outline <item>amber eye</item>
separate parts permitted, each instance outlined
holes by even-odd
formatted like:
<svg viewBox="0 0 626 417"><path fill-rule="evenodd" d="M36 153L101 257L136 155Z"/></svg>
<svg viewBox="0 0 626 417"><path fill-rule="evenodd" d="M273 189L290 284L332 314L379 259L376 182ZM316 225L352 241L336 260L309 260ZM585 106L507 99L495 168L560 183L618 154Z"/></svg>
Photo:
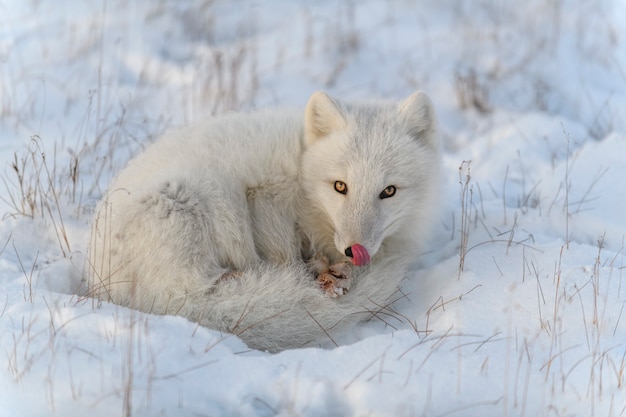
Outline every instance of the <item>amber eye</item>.
<svg viewBox="0 0 626 417"><path fill-rule="evenodd" d="M379 194L380 199L383 199L391 197L395 195L396 191L396 187L392 185L391 185L387 187Z"/></svg>
<svg viewBox="0 0 626 417"><path fill-rule="evenodd" d="M344 182L340 181L335 181L334 186L335 191L336 191L341 194L347 194L348 188L346 184Z"/></svg>

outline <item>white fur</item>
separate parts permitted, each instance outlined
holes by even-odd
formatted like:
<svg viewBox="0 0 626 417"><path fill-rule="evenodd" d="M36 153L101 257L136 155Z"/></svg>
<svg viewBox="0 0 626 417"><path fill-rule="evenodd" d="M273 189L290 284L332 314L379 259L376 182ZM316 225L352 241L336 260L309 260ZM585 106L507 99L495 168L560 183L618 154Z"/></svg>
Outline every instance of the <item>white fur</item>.
<svg viewBox="0 0 626 417"><path fill-rule="evenodd" d="M389 303L424 241L433 214L438 162L435 112L428 96L418 91L398 105L348 106L319 91L310 98L304 115L280 110L223 116L164 137L138 156L117 176L99 207L93 224L87 275L90 293L98 298L153 313L182 315L209 327L239 335L251 347L273 351L323 342L356 321L371 318L372 312ZM344 250L356 242L365 247L373 259L368 266L352 267L351 291L336 299L323 293L306 261L321 252L333 263L347 260ZM381 199L379 193L391 184L398 190L392 198ZM335 181L345 182L349 192L340 195L334 188Z"/></svg>

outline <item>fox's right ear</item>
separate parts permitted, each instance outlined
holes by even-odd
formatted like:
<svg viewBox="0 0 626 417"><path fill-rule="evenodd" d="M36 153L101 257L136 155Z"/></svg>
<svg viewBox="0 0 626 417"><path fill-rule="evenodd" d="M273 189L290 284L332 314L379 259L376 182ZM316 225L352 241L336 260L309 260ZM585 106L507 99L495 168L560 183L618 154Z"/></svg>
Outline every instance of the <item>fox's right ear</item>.
<svg viewBox="0 0 626 417"><path fill-rule="evenodd" d="M417 91L398 105L398 111L400 118L408 131L409 135L416 140L421 141L434 148L437 148L437 137L436 133L437 125L437 116L432 102L425 92Z"/></svg>
<svg viewBox="0 0 626 417"><path fill-rule="evenodd" d="M323 91L318 91L311 96L306 106L304 123L305 131L305 138L307 145L311 145L318 140L334 132L345 129L347 124L344 111L340 104L333 99Z"/></svg>

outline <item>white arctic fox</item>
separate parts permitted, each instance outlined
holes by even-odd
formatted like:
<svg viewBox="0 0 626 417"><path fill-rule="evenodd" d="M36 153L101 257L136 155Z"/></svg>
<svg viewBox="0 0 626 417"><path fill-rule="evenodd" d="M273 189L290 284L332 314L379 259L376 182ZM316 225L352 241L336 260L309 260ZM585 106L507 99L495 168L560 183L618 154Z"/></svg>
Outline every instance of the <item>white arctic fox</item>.
<svg viewBox="0 0 626 417"><path fill-rule="evenodd" d="M435 111L427 95L418 91L399 104L346 105L319 91L310 97L304 115L277 110L222 116L162 138L134 160L116 177L98 208L93 224L87 271L90 293L98 298L152 313L181 315L214 329L237 334L251 347L273 351L331 340L347 325L371 317L391 303L409 267L416 257L432 220L438 173L438 149Z"/></svg>

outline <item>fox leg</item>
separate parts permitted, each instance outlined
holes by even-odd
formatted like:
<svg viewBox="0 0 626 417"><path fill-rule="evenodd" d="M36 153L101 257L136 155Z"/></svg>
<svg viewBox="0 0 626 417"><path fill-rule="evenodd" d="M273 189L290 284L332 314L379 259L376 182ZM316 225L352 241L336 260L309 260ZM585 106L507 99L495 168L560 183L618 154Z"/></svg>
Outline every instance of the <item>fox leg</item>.
<svg viewBox="0 0 626 417"><path fill-rule="evenodd" d="M187 260L192 268L209 268L205 272L212 276L211 272L242 270L258 264L260 260L255 248L250 216L245 206L245 195L222 187L220 183L191 184L187 181L172 180L162 184L158 192L150 194L143 202L149 210L162 220L158 228L163 236L163 245L170 248L170 252L177 253L178 258ZM214 275L208 279L216 279Z"/></svg>
<svg viewBox="0 0 626 417"><path fill-rule="evenodd" d="M296 217L293 203L288 196L280 196L262 189L247 189L247 201L251 219L252 229L256 249L261 257L273 263L284 264L300 259L300 243L296 233Z"/></svg>

